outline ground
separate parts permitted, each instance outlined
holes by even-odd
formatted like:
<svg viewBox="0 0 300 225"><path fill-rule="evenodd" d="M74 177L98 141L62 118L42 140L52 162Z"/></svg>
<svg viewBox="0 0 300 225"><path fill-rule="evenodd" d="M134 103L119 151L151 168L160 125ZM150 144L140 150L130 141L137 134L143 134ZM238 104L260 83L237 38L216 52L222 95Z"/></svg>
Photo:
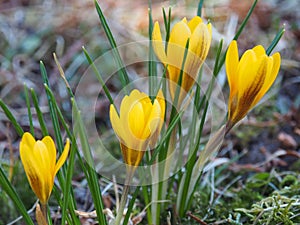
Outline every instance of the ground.
<svg viewBox="0 0 300 225"><path fill-rule="evenodd" d="M299 180L300 150L300 29L299 2L291 0L279 1L274 0L259 2L247 26L238 41L241 52L258 44L268 46L279 29L284 25L285 33L274 51L280 51L282 58L281 68L276 82L261 103L235 128L227 135L215 160L226 158L228 162L204 174L199 189L195 194L195 201L183 224L247 224L247 220L257 224L263 224L271 214L274 219L270 224L287 224L300 223L299 207L300 185ZM53 133L49 111L39 68L39 61L43 60L49 75L49 82L55 92L55 96L70 123L72 119L70 101L53 59L52 52L56 53L68 79L74 91L81 76L88 69L88 64L82 52L83 45L95 59L110 48L95 10L93 1L84 3L78 0L56 2L52 1L22 0L24 1L0 1L0 97L10 108L24 129L29 129L24 91L24 84L34 89L38 96L40 105L47 119L46 124ZM146 39L148 30L148 5L141 1L101 1L100 3L118 44L122 44ZM32 207L35 200L27 194L30 190L19 159L18 147L20 139L4 113L0 113L0 162L28 208ZM235 0L219 1L204 1L203 16L210 20L214 28L213 43L215 47L222 36L226 45L232 37L238 25L246 15L252 1L239 2ZM196 13L197 1L172 1L168 2L152 1L153 20L163 21L160 7L173 5L173 20L183 17L193 17ZM77 200L82 211L90 211L93 207L84 176L80 173L74 176L73 184ZM0 210L0 224L5 224L19 216L6 195L0 190L0 201L3 206ZM96 119L99 126L109 129L108 113L109 101L101 95L96 106L99 112ZM142 63L130 67L134 76L145 76L148 70ZM114 191L108 190L104 196L106 208L114 208ZM226 100L229 93L224 71L220 71L219 80ZM117 93L120 87L111 79L108 85L112 93ZM42 134L35 114L34 121L37 137ZM212 63L214 50L211 50L207 62L208 66ZM279 205L291 204L289 209L284 213ZM92 218L82 218L88 224L94 222ZM53 217L59 219L59 214L53 209ZM102 188L107 187L110 181L103 181ZM263 210L272 206L272 210Z"/></svg>

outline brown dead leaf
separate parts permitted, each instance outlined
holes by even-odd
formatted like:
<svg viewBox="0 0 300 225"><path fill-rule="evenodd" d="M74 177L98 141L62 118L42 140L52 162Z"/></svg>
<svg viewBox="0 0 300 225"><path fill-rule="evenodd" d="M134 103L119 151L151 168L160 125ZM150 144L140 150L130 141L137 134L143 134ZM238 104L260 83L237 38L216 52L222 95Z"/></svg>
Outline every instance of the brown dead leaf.
<svg viewBox="0 0 300 225"><path fill-rule="evenodd" d="M295 128L294 131L294 133L300 136L300 128Z"/></svg>
<svg viewBox="0 0 300 225"><path fill-rule="evenodd" d="M269 28L271 24L271 17L273 9L272 8L270 4L259 2L256 7L254 12L253 13L253 19L257 20L259 27L263 29ZM242 1L238 0L231 0L229 6L231 10L238 14L240 20L243 20L246 16L254 1L250 0L246 0Z"/></svg>
<svg viewBox="0 0 300 225"><path fill-rule="evenodd" d="M277 139L279 140L283 147L288 148L295 149L297 147L297 143L294 138L290 135L284 132L280 132L278 135Z"/></svg>

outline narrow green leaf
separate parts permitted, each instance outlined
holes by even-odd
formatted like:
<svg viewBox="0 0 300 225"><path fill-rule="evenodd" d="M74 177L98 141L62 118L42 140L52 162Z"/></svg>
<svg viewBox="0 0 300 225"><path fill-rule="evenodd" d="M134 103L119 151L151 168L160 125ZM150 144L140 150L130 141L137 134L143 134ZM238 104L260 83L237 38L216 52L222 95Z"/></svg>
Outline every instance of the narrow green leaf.
<svg viewBox="0 0 300 225"><path fill-rule="evenodd" d="M165 10L163 7L162 11L163 9L163 15L165 27L166 33L165 44L166 42L165 47L165 51L167 51L169 39L170 37L170 32L171 16L171 7L169 7L168 16L167 18Z"/></svg>
<svg viewBox="0 0 300 225"><path fill-rule="evenodd" d="M167 130L163 137L162 137L158 146L154 151L152 154L151 160L148 163L148 165L151 165L156 159L157 154L161 151L164 146L164 144L166 141L170 136L173 130L177 124L180 120L181 116L183 115L184 111L182 110L174 117L172 121L169 125Z"/></svg>
<svg viewBox="0 0 300 225"><path fill-rule="evenodd" d="M0 106L4 112L7 117L10 121L14 127L19 136L22 137L22 136L24 132L22 128L14 116L8 108L6 104L4 103L2 99L0 99Z"/></svg>
<svg viewBox="0 0 300 225"><path fill-rule="evenodd" d="M82 156L79 151L75 136L74 136L64 118L60 109L56 103L55 105L55 109L58 115L60 121L65 130L68 136L72 141L72 147L71 151L75 150L77 157L78 161L84 173L91 191L93 194L94 192L93 191L95 187L93 184L93 180L91 179L90 170L87 168L90 166L86 166L83 161ZM73 193L71 188L71 193L72 199L71 197L72 202L69 202L69 206L70 210L69 211L73 220L73 223L69 223L69 218L67 215L66 219L67 219L69 224L73 224L80 225L80 222L78 218L74 213L74 209L76 209L76 201ZM54 58L59 69L60 74L64 81L70 95L73 108L74 110L74 104L76 104L75 100L74 99L74 95L70 86L64 75L64 73L55 55L54 54ZM55 99L54 95L50 89L48 89L51 99ZM72 157L72 151L70 154L70 160L68 165L71 166L73 160ZM98 214L99 211L99 206L97 204L96 208ZM67 170L67 171L67 176L73 174ZM74 130L76 130L76 125L77 127L76 121L74 125ZM66 185L70 185L67 181ZM107 223L106 222L105 220L103 224ZM67 190L67 186L65 189L63 190ZM102 199L100 196L100 200L102 201ZM96 203L99 204L103 204L101 203ZM71 178L67 178L65 179L69 179ZM95 199L94 196L93 199Z"/></svg>
<svg viewBox="0 0 300 225"><path fill-rule="evenodd" d="M254 10L258 1L259 0L254 0L254 1L245 18L241 24L238 30L233 39L233 40L237 40L240 35L244 29L244 28L248 22L248 21Z"/></svg>
<svg viewBox="0 0 300 225"><path fill-rule="evenodd" d="M218 72L220 57L222 51L223 43L223 39L221 39L219 43L218 49L217 50L215 62L214 66L213 75L216 77L218 73Z"/></svg>
<svg viewBox="0 0 300 225"><path fill-rule="evenodd" d="M125 93L127 93L126 88L127 85L129 85L129 78L126 70L117 47L115 40L107 23L105 17L97 0L94 0L95 4L98 15L103 27L107 37L109 41L112 48L113 54L115 58L118 68L120 68L121 73L119 73L119 75L122 85L125 90Z"/></svg>
<svg viewBox="0 0 300 225"><path fill-rule="evenodd" d="M155 60L155 57L153 49L152 39L153 27L152 10L151 1L149 0L148 3L149 7L148 12L149 28L148 33L149 31L148 37L149 35L149 54L148 67L149 85L149 94L151 98L151 100L154 100L154 96L156 96L155 91L155 90L157 87L157 69L156 71L157 64Z"/></svg>
<svg viewBox="0 0 300 225"><path fill-rule="evenodd" d="M197 12L197 16L201 17L203 4L204 0L200 0L198 4Z"/></svg>
<svg viewBox="0 0 300 225"><path fill-rule="evenodd" d="M74 138L71 143L72 143L70 151L70 153L67 171L65 182L65 187L63 191L63 196L64 196L63 200L61 225L65 225L66 218L67 218L69 199L70 198L71 186L72 177L74 170L76 147L75 143L75 138ZM74 202L75 204L75 201Z"/></svg>
<svg viewBox="0 0 300 225"><path fill-rule="evenodd" d="M177 197L181 198L179 205L179 212L178 212L180 216L184 216L184 214L188 208L187 206L188 202L192 197L193 193L191 196L187 196L187 195L189 188L190 180L192 179L191 175L192 177L193 168L195 164L193 159L196 159L197 150L199 149L200 141L201 138L204 125L209 104L209 103L208 99L210 98L209 96L205 102L206 103L205 106L203 114L201 117L201 119L200 126L198 131L197 140L194 146L192 153L193 154L187 163L186 168L186 174L185 178L183 182L184 182L182 193L180 196ZM206 98L206 96L205 96L202 98Z"/></svg>
<svg viewBox="0 0 300 225"><path fill-rule="evenodd" d="M57 203L61 209L63 206L63 201L61 193L62 193L60 189L59 189L54 185L52 192L55 199L56 199ZM75 221L77 220L74 220L72 221L69 215L66 217L67 223L68 224L73 224L71 225L75 224L73 225L77 224L79 225L81 224ZM71 209L67 211L70 213L71 216L73 214L78 221L77 215L76 217L75 213L73 209ZM50 212L49 210L48 216L52 214ZM51 217L50 216L49 221L51 221Z"/></svg>
<svg viewBox="0 0 300 225"><path fill-rule="evenodd" d="M282 27L278 33L277 33L272 42L266 51L266 54L269 55L270 55L272 51L276 46L285 32L285 29L283 28Z"/></svg>
<svg viewBox="0 0 300 225"><path fill-rule="evenodd" d="M103 205L101 191L96 172L94 169L94 165L91 151L90 146L88 142L86 131L81 117L81 113L78 107L74 98L72 98L73 113L75 122L74 129L75 134L78 134L81 144L83 153L88 164L86 168L88 174L87 179L90 189L95 207L99 223L104 225L108 223L107 222L103 213Z"/></svg>
<svg viewBox="0 0 300 225"><path fill-rule="evenodd" d="M19 197L13 186L11 184L7 178L1 166L0 164L0 185L5 194L6 192L13 202L16 208L18 209L27 225L35 225L27 212L27 211L23 203Z"/></svg>
<svg viewBox="0 0 300 225"><path fill-rule="evenodd" d="M50 114L53 126L54 131L59 153L62 153L64 147L59 124L56 112L54 106L55 103L56 105L56 101L52 101L48 91L47 90L47 85L49 88L49 83L47 74L46 69L43 63L44 62L40 62L40 68L42 76L44 83L45 88L48 102ZM64 165L63 167L63 172L64 170Z"/></svg>
<svg viewBox="0 0 300 225"><path fill-rule="evenodd" d="M133 194L130 201L129 202L127 209L127 211L124 219L123 224L128 224L129 218L133 210L133 207L136 199L139 193L140 189L140 188L141 187L137 186L134 193Z"/></svg>
<svg viewBox="0 0 300 225"><path fill-rule="evenodd" d="M88 60L89 64L91 65L95 75L96 75L96 77L100 83L106 95L110 102L110 104L113 104L116 109L117 113L118 112L113 100L113 99L104 81L103 80L101 75L90 56L86 49L83 46L83 51L87 60Z"/></svg>
<svg viewBox="0 0 300 225"><path fill-rule="evenodd" d="M67 209L69 206L69 210L63 210L63 212L65 211L69 211L70 214L75 224L77 222L78 225L79 221L77 217L74 212L74 210L76 207L76 201L74 195L73 190L69 188L67 189L66 185L67 185L69 180L67 179L72 179L69 177L63 178L63 174L59 173L58 175L58 179L60 183L62 189L65 197L63 202L61 206L63 209ZM75 151L73 148L76 146L73 135L71 133L67 124L66 123L61 111L57 104L53 93L50 88L46 85L45 84L45 89L48 96L49 96L50 100L53 104L54 109L67 133L72 141L71 150ZM68 168L72 167L74 163L74 158L72 162L71 158L68 163L64 163L66 164ZM67 218L65 214L64 220ZM71 154L70 152L70 158L71 156L72 152ZM68 173L68 172L69 171L65 172ZM71 200L71 201L68 200L72 199ZM65 165L64 168L66 167ZM68 190L67 192L65 191Z"/></svg>
<svg viewBox="0 0 300 225"><path fill-rule="evenodd" d="M233 39L233 40L237 40L244 29L244 28L248 22L249 19L253 12L256 5L258 1L259 0L254 0L254 1L246 16L243 21ZM225 61L226 55L227 50L226 50L223 55L223 57L222 57L215 74L217 74L214 76L217 76L223 65Z"/></svg>
<svg viewBox="0 0 300 225"><path fill-rule="evenodd" d="M38 98L34 90L35 89L31 89L31 95L33 102L37 115L40 126L43 136L47 136L49 134L46 124L44 120L43 114L39 106L38 99Z"/></svg>
<svg viewBox="0 0 300 225"><path fill-rule="evenodd" d="M30 133L34 136L35 136L34 134L34 130L32 117L31 108L30 100L29 97L28 88L24 83L24 87L25 97L26 103L28 114L29 121L30 127Z"/></svg>

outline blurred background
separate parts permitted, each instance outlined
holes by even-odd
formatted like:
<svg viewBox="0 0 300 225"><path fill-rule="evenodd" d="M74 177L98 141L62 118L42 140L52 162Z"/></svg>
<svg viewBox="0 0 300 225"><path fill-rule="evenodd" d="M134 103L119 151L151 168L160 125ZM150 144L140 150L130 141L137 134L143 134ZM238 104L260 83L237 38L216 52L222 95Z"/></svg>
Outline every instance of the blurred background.
<svg viewBox="0 0 300 225"><path fill-rule="evenodd" d="M82 51L82 45L86 48L94 59L100 56L111 48L99 21L93 1L71 0L52 1L24 0L0 0L0 97L10 108L26 131L29 126L24 94L24 84L38 92L39 103L47 117L48 110L46 97L39 68L39 61L42 60L47 68L50 84L55 92L55 96L67 118L71 121L71 109L68 95L63 82L60 77L52 55L55 52L64 70L71 87L75 89L77 83L88 67L87 62ZM226 139L219 156L231 158L239 155L239 160L232 164L231 171L237 171L243 169L251 171L267 171L271 168L276 167L286 170L298 170L300 154L300 40L300 0L260 0L247 26L238 41L241 53L245 50L259 44L267 48L280 28L284 26L286 31L275 50L280 52L282 57L281 70L276 82L262 104L255 108L239 128L234 130ZM101 6L118 45L148 39L148 1L142 0L118 0L114 1L104 0L98 0ZM207 65L213 65L214 57L219 40L223 38L226 47L234 35L238 26L246 15L253 1L247 0L212 0L204 2L202 16L213 24L213 44L207 60ZM35 201L27 194L30 190L22 166L19 162L18 148L19 140L16 133L9 123L5 115L0 110L0 162L7 170L10 178L29 209ZM196 15L198 2L194 0L178 1L162 1L152 0L153 19L163 22L162 7L172 7L172 20L176 22L183 17L191 18ZM0 188L0 224L6 224L16 218L18 214L6 195L2 192ZM99 113L96 119L99 123L109 127L107 120L109 101L104 97L100 97L97 105ZM227 99L228 88L226 81L226 76L223 69L219 77L219 82L224 88L224 95ZM140 76L147 76L147 65L136 65L136 73ZM108 85L112 92L118 92L120 84L111 81ZM85 205L87 200L83 197L86 190L78 188L82 193L78 195ZM46 121L51 132L51 122L50 118ZM36 130L38 135L38 122L35 117ZM79 175L78 182L83 182ZM85 187L83 183L77 187ZM122 57L130 57L129 54Z"/></svg>

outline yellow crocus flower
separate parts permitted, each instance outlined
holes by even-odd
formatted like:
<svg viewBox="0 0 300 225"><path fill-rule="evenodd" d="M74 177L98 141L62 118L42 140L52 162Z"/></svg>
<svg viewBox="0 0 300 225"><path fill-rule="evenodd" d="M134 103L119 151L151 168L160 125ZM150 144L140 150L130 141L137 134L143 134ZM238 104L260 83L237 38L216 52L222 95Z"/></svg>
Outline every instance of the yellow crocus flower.
<svg viewBox="0 0 300 225"><path fill-rule="evenodd" d="M165 106L163 99L163 95L160 90L158 96L152 103L148 95L135 89L131 92L129 96L125 95L121 103L119 116L113 104L110 107L110 119L112 127L119 139L123 157L126 164L132 166L138 166L145 152L150 140L157 131L161 129L164 114Z"/></svg>
<svg viewBox="0 0 300 225"><path fill-rule="evenodd" d="M50 136L46 136L41 140L36 140L30 133L26 132L22 137L20 144L20 155L22 163L30 185L32 189L42 204L46 205L50 196L54 183L54 178L58 171L65 162L69 152L70 143L68 138L64 150L58 161L56 163L56 148L54 142Z"/></svg>
<svg viewBox="0 0 300 225"><path fill-rule="evenodd" d="M159 59L167 68L167 77L169 80L169 88L172 99L174 99L182 65L183 64L187 41L189 40L188 50L183 70L181 86L184 89L180 91L179 100L179 104L185 96L184 93L189 91L197 78L199 70L206 58L210 47L212 37L211 24L204 24L202 20L198 15L188 22L185 18L175 24L170 33L170 37L166 47L164 45L162 39L159 23L155 22L152 35L153 45L154 50Z"/></svg>
<svg viewBox="0 0 300 225"><path fill-rule="evenodd" d="M269 89L275 80L279 71L281 58L279 53L277 52L270 56L266 55L265 49L260 45L256 46L252 49L247 50L239 60L237 41L232 41L228 49L226 56L226 70L230 91L228 107L228 117L227 130L231 129L234 125L244 117L245 117L249 110L253 108L265 94Z"/></svg>

